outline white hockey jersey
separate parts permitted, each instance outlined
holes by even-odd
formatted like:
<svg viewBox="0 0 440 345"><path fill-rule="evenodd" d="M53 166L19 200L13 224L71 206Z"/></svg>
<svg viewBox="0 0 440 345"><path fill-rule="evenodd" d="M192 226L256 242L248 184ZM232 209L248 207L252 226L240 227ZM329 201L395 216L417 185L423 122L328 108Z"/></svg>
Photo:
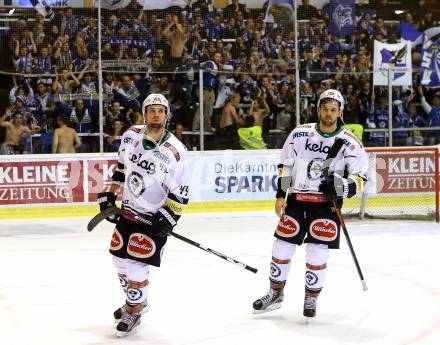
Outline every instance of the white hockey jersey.
<svg viewBox="0 0 440 345"><path fill-rule="evenodd" d="M118 163L113 178L113 182L124 186L122 201L123 208L139 213L155 213L160 207L167 205L175 214L180 215L189 198L189 190L188 157L186 148L173 134L167 131L160 143L156 143L143 136L143 125L138 125L130 128L123 134L118 154Z"/></svg>
<svg viewBox="0 0 440 345"><path fill-rule="evenodd" d="M327 157L329 150L337 138L343 139L344 144L333 161L329 168L329 174L336 172L342 176L356 175L361 177L365 181L367 180L368 164L368 156L363 146L351 132L342 127L336 132L329 134L320 131L316 123L309 123L295 128L289 135L284 144L281 156L282 171L279 176L292 176L292 182L290 192L297 193L311 193L322 194L318 191L321 181L323 180L322 169L323 164Z"/></svg>

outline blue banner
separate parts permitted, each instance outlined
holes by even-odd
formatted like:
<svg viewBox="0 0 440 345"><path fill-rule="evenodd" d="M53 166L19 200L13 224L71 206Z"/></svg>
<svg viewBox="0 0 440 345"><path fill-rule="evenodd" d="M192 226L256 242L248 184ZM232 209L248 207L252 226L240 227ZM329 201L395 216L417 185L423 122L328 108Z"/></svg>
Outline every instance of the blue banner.
<svg viewBox="0 0 440 345"><path fill-rule="evenodd" d="M423 33L419 31L414 23L410 23L402 22L400 24L400 28L401 38L404 40L412 42L412 46L414 46L421 43L422 39L422 35Z"/></svg>
<svg viewBox="0 0 440 345"><path fill-rule="evenodd" d="M333 34L340 37L345 36L351 35L354 33L355 15L355 0L331 0L329 5L330 23L328 27L328 33Z"/></svg>
<svg viewBox="0 0 440 345"><path fill-rule="evenodd" d="M423 86L434 87L440 87L440 27L435 27L425 31L423 37L423 42L421 52L422 58L421 69L422 67L421 79L421 83Z"/></svg>

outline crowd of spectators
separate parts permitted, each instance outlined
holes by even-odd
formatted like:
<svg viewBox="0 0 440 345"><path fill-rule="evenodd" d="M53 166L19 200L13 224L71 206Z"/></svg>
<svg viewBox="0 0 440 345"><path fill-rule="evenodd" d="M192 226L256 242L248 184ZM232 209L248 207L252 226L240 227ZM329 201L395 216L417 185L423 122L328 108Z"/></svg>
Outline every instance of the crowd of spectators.
<svg viewBox="0 0 440 345"><path fill-rule="evenodd" d="M372 87L373 67L373 40L395 44L400 40L399 21L411 23L420 30L439 25L438 14L430 10L428 0L418 0L416 9L397 15L388 0L370 1L369 5L360 0L356 6L355 33L343 38L328 33L329 13L326 5L318 9L305 0L298 7L298 44L300 83L295 82L295 55L294 24L290 22L272 23L265 22L267 3L260 9L251 9L234 0L224 9L212 9L205 0L195 1L191 8L162 11L145 11L136 0L132 0L124 9L102 11L102 25L103 113L106 151L117 151L121 134L130 126L143 123L141 104L146 95L152 92L164 94L170 100L173 117L169 125L190 149L198 149L198 136L194 134L202 127L207 134L206 149L279 147L290 130L296 126L296 87L300 96L300 123L317 121L316 104L319 94L329 88L340 89L346 100L344 116L346 124L356 124L364 128L388 128L388 91L386 87ZM30 130L21 130L20 136L39 135L39 140L24 140L7 142L8 133L3 135L3 142L9 145L1 152L53 152L53 131L64 122L82 137L72 144L77 151L94 152L100 150L98 137L88 135L99 132L97 59L98 55L98 30L96 9L55 9L55 18L49 22L36 12L29 18L18 20L5 36L10 57L9 69L12 73L8 107L0 113L0 127L6 133L20 114L19 125ZM393 128L440 127L440 93L420 88L419 75L415 71L412 87L393 87ZM402 131L393 132L394 145L423 145L440 143L438 132ZM364 133L359 135L367 146L383 146L388 144L388 134L384 132ZM414 50L412 56L415 69L420 66L421 54ZM204 123L199 122L199 98L203 98ZM203 69L203 94L199 93L198 72ZM257 133L258 138L249 138L250 133Z"/></svg>

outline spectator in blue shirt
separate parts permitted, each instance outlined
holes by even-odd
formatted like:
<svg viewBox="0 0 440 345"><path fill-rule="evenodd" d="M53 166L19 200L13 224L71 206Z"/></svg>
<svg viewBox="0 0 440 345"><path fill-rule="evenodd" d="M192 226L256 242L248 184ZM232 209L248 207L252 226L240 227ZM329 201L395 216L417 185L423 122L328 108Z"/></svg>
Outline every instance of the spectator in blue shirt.
<svg viewBox="0 0 440 345"><path fill-rule="evenodd" d="M222 57L220 53L216 52L212 55L211 59L202 64L201 67L203 70L203 100L204 130L207 131L213 130L211 123L214 105L216 99L215 92L218 86L218 77L219 65L221 61ZM200 107L198 107L194 119L193 126L193 130L197 130L201 127L200 120Z"/></svg>
<svg viewBox="0 0 440 345"><path fill-rule="evenodd" d="M408 115L401 100L394 100L392 109L393 113L393 128L409 128L409 120ZM409 131L393 131L393 146L405 146L409 135Z"/></svg>
<svg viewBox="0 0 440 345"><path fill-rule="evenodd" d="M121 104L124 108L127 108L135 106L140 107L142 100L142 96L140 91L136 82L132 81L129 75L123 75L121 79L121 87L117 89L115 94L115 98L119 100Z"/></svg>
<svg viewBox="0 0 440 345"><path fill-rule="evenodd" d="M213 22L208 25L208 39L212 40L218 38L222 39L224 34L224 25L222 21L221 23L221 15L219 14L215 14L213 18Z"/></svg>
<svg viewBox="0 0 440 345"><path fill-rule="evenodd" d="M328 37L330 38L328 43L324 45L324 53L326 58L332 60L336 59L335 58L338 53L343 53L345 49L346 50L350 49L350 45L343 43L339 41L337 36L332 34Z"/></svg>
<svg viewBox="0 0 440 345"><path fill-rule="evenodd" d="M378 103L373 103L370 110L369 116L367 122L368 127L374 129L382 129L385 131L377 132L371 132L369 135L369 146L385 146L385 139L388 138L388 133L387 131L389 118L388 115L388 103L386 94L380 95Z"/></svg>
<svg viewBox="0 0 440 345"><path fill-rule="evenodd" d="M419 113L415 103L411 102L408 105L408 115L409 119L408 128L412 128L425 127L426 123L425 119ZM410 132L407 144L415 146L420 146L424 144L424 139L423 132L414 130L415 131Z"/></svg>
<svg viewBox="0 0 440 345"><path fill-rule="evenodd" d="M437 94L434 95L432 99L432 106L427 102L423 93L423 89L420 85L418 89L421 96L421 103L424 110L428 115L428 127L440 127L440 96ZM440 143L440 130L432 130L434 131L429 131L428 136L429 145L435 145Z"/></svg>
<svg viewBox="0 0 440 345"><path fill-rule="evenodd" d="M70 127L76 130L77 133L92 133L92 117L89 112L89 108L86 108L85 103L83 99L78 99L74 101L74 107L72 108L60 102L56 102L56 105L59 110L61 114L66 115L69 119L70 123Z"/></svg>

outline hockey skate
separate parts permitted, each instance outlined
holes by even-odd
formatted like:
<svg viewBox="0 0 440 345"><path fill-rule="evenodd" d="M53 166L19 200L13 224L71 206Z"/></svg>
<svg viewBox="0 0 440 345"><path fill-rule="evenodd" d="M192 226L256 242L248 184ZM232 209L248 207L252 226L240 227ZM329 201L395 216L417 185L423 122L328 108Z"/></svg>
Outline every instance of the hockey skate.
<svg viewBox="0 0 440 345"><path fill-rule="evenodd" d="M316 316L317 298L318 297L310 296L306 295L304 299L304 304L303 315L307 318L315 317Z"/></svg>
<svg viewBox="0 0 440 345"><path fill-rule="evenodd" d="M126 305L125 303L123 306L114 311L114 319L115 323L119 323L123 317L127 314ZM139 314L141 315L149 311L149 306L147 302L148 301L145 301L144 308L140 312Z"/></svg>
<svg viewBox="0 0 440 345"><path fill-rule="evenodd" d="M258 314L275 310L280 308L284 297L283 289L274 289L270 288L269 292L264 296L257 300L253 304L253 313Z"/></svg>
<svg viewBox="0 0 440 345"><path fill-rule="evenodd" d="M118 324L116 328L116 335L119 337L124 337L128 335L136 332L136 328L138 327L141 322L141 315L140 313L136 314L132 314L126 313Z"/></svg>

